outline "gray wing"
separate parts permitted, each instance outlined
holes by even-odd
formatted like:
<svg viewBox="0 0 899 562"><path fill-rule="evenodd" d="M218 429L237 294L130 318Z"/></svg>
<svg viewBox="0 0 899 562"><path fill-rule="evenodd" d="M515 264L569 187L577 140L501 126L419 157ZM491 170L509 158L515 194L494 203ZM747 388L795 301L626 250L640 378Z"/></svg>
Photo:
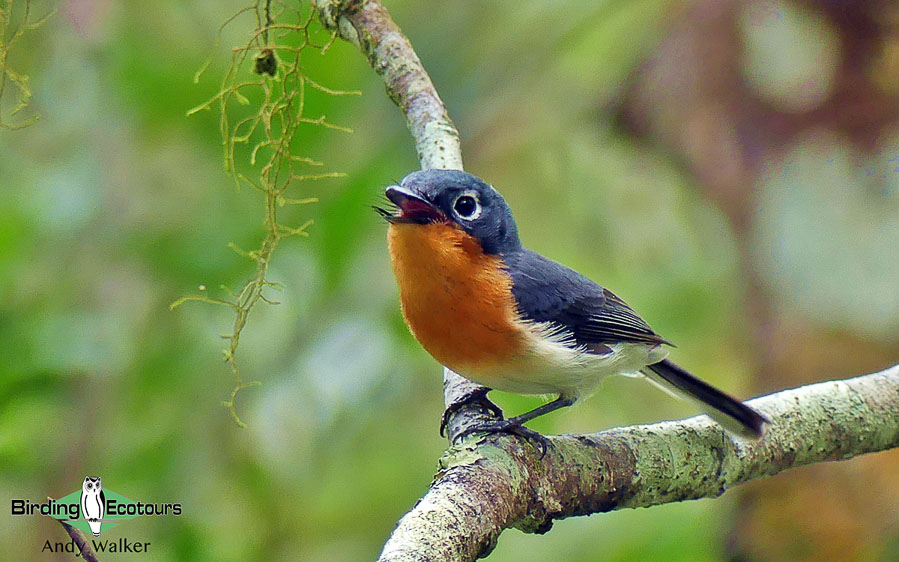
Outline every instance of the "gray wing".
<svg viewBox="0 0 899 562"><path fill-rule="evenodd" d="M522 250L503 257L513 282L513 293L523 317L528 320L554 323L571 334L576 345L591 348L601 344L611 344L621 342L635 342L672 345L653 331L648 324L621 299L611 292L571 269L529 250Z"/></svg>

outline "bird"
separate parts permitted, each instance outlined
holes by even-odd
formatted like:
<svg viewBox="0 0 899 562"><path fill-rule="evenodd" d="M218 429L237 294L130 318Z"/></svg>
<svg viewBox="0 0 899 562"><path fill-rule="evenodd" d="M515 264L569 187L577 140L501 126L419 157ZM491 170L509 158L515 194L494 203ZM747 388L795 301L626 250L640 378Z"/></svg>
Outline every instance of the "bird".
<svg viewBox="0 0 899 562"><path fill-rule="evenodd" d="M94 537L99 537L105 510L105 495L102 489L101 478L87 476L83 482L80 504L82 511L82 517L87 520Z"/></svg>
<svg viewBox="0 0 899 562"><path fill-rule="evenodd" d="M571 405L591 395L608 375L641 375L669 392L693 402L728 431L747 439L760 439L769 420L755 410L698 378L667 358L671 343L656 333L623 299L579 273L522 246L511 209L500 193L485 181L461 170L414 171L384 191L390 205L373 207L388 223L387 239L391 265L398 284L402 314L413 336L437 362L485 388L527 395L552 395L555 399L516 417L498 420L471 427L457 435L456 439L475 432L516 434L535 441L545 454L546 438L522 425L534 418ZM450 412L448 408L441 426L442 433Z"/></svg>

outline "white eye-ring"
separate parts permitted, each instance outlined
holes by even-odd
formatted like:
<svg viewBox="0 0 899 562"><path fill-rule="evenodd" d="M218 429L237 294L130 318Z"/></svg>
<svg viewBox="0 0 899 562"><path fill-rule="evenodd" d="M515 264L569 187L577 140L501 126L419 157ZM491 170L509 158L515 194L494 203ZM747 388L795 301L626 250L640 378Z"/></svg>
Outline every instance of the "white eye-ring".
<svg viewBox="0 0 899 562"><path fill-rule="evenodd" d="M453 205L453 211L461 218L467 220L475 220L481 215L482 207L475 192L466 192L457 197Z"/></svg>

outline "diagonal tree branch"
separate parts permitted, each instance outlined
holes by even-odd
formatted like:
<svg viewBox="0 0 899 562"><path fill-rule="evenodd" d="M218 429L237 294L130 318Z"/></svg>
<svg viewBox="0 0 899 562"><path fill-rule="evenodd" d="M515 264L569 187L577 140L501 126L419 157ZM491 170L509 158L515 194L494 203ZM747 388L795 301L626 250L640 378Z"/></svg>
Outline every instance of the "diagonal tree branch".
<svg viewBox="0 0 899 562"><path fill-rule="evenodd" d="M99 562L97 555L88 537L80 530L62 520L57 519L67 533L75 544L78 549L76 556L81 556L88 562ZM53 499L48 497L48 501Z"/></svg>
<svg viewBox="0 0 899 562"><path fill-rule="evenodd" d="M343 39L358 47L368 60L370 65L384 81L388 95L402 110L415 144L422 169L463 169L459 133L449 117L444 104L411 44L379 0L314 0L324 27L334 31ZM483 388L463 378L449 369L444 369L444 396L446 406L467 403L453 413L447 425L447 433L451 440L465 428L492 418L492 411L496 409L484 396L479 402L465 403L468 397L483 392Z"/></svg>
<svg viewBox="0 0 899 562"><path fill-rule="evenodd" d="M60 523L73 540L79 550L78 554L88 562L99 562L97 555L87 537L78 529L64 522L60 521Z"/></svg>
<svg viewBox="0 0 899 562"><path fill-rule="evenodd" d="M340 37L360 48L374 70L384 80L388 95L402 110L415 143L422 169L462 169L461 147L458 132L448 115L445 106L412 46L379 0L315 0L324 27L337 31Z"/></svg>
<svg viewBox="0 0 899 562"><path fill-rule="evenodd" d="M543 458L529 445L511 436L469 437L460 447L451 447L441 460L441 469L427 494L402 518L383 549L380 560L476 559L490 553L500 533L509 526L540 534L549 530L554 519L719 495L737 484L815 462L847 459L861 454L899 447L899 365L882 372L843 381L826 382L777 393L749 402L773 421L762 441L750 442L731 437L704 415L681 421L614 429L597 434L550 437L550 449ZM459 136L440 97L409 42L379 0L315 0L322 23L359 48L385 83L389 97L403 110L423 168L463 169ZM450 441L466 427L491 417L491 406L480 387L445 368L444 395L447 408L475 395L480 398L458 409L448 422Z"/></svg>
<svg viewBox="0 0 899 562"><path fill-rule="evenodd" d="M815 462L849 459L858 455L899 447L899 365L884 371L847 380L823 382L754 399L748 403L772 420L762 441L752 442L729 436L706 416L650 425L616 428L596 434L549 437L551 447L542 460L532 446L507 435L493 436L451 448L441 460L441 469L427 494L401 520L381 553L381 560L424 560L447 559L470 560L489 554L502 530L511 527L540 534L549 530L554 519L717 496L735 485Z"/></svg>

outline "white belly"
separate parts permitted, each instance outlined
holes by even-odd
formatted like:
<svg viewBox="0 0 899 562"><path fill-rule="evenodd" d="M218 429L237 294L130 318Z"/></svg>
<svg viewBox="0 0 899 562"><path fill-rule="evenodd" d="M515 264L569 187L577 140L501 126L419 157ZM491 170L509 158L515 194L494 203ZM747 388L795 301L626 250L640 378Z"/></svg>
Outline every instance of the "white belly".
<svg viewBox="0 0 899 562"><path fill-rule="evenodd" d="M577 399L588 396L594 392L605 377L616 374L636 375L646 366L663 360L668 354L668 350L657 344L635 343L608 344L612 352L601 355L587 352L583 349L574 348L561 337L552 335L548 324L530 324L527 329L530 335L527 350L517 361L501 368L493 368L488 372L459 373L473 381L493 389L520 394L555 394Z"/></svg>

